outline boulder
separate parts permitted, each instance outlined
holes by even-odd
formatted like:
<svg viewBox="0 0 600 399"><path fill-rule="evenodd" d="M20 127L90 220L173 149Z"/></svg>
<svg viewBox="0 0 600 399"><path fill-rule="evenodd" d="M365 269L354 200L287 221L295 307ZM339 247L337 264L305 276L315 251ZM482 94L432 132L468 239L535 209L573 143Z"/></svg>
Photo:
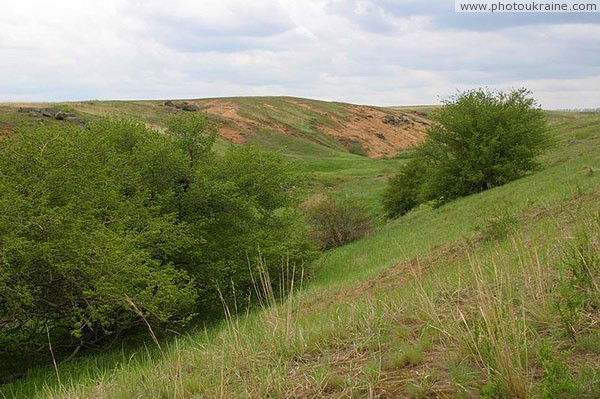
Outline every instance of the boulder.
<svg viewBox="0 0 600 399"><path fill-rule="evenodd" d="M170 101L169 103L176 108L185 111L199 111L200 107L194 103L186 101L179 101L173 102L175 101ZM167 105L166 102L165 105Z"/></svg>
<svg viewBox="0 0 600 399"><path fill-rule="evenodd" d="M76 114L72 112L70 112L58 111L54 116L55 119L60 120L67 120L68 118L72 118L76 117Z"/></svg>
<svg viewBox="0 0 600 399"><path fill-rule="evenodd" d="M60 113L60 109L52 108L44 108L40 110L41 114L46 117L55 117L55 116L59 111Z"/></svg>
<svg viewBox="0 0 600 399"><path fill-rule="evenodd" d="M184 111L189 111L191 112L200 110L200 108L198 105L190 103L185 103L187 104L183 104L180 108L181 109Z"/></svg>

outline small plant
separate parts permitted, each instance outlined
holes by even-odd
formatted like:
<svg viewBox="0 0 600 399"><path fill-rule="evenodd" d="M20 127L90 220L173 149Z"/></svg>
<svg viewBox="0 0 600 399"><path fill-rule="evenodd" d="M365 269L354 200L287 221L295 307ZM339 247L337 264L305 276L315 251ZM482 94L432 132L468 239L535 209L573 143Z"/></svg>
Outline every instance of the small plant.
<svg viewBox="0 0 600 399"><path fill-rule="evenodd" d="M335 372L324 366L320 366L313 370L311 374L317 384L321 389L322 392L327 393L332 393L340 391L344 389L348 382L346 377L340 374Z"/></svg>
<svg viewBox="0 0 600 399"><path fill-rule="evenodd" d="M466 394L470 393L472 388L470 387L476 386L477 380L479 376L479 371L470 366L467 361L452 361L448 366L448 371L452 379L452 383L458 388L459 392Z"/></svg>
<svg viewBox="0 0 600 399"><path fill-rule="evenodd" d="M542 399L574 397L575 385L575 380L570 371L563 357L558 357L553 347L547 341L542 341L539 348L538 359L540 365L544 370L544 374L541 381L538 386L539 388L539 395Z"/></svg>
<svg viewBox="0 0 600 399"><path fill-rule="evenodd" d="M363 147L362 144L357 142L358 143L352 143L348 151L352 154L358 155L361 156L368 156L367 152L366 151Z"/></svg>
<svg viewBox="0 0 600 399"><path fill-rule="evenodd" d="M386 368L391 369L397 369L414 366L421 364L423 360L423 349L421 344L411 345L407 343L404 343L391 348L386 360L385 363Z"/></svg>
<svg viewBox="0 0 600 399"><path fill-rule="evenodd" d="M600 333L596 332L580 336L577 341L577 348L582 351L600 354Z"/></svg>
<svg viewBox="0 0 600 399"><path fill-rule="evenodd" d="M564 256L564 260L568 273L567 279L561 285L560 293L556 305L562 323L571 340L576 341L576 336L579 331L579 324L588 309L597 309L600 305L600 243L598 239L598 233L600 229L600 218L598 214L593 221L581 227L573 243L569 246Z"/></svg>
<svg viewBox="0 0 600 399"><path fill-rule="evenodd" d="M330 197L328 197L313 206L308 210L308 221L311 227L311 235L313 239L321 249L329 249L343 245L361 238L368 234L371 228L371 220L369 215L369 211L365 206L351 203Z"/></svg>
<svg viewBox="0 0 600 399"><path fill-rule="evenodd" d="M428 374L419 380L411 380L407 383L406 387L409 394L411 398L419 399L424 398L435 396L434 394L433 387L436 381L435 376Z"/></svg>
<svg viewBox="0 0 600 399"><path fill-rule="evenodd" d="M510 213L506 210L497 215L485 219L485 225L481 230L482 238L487 241L490 240L494 240L498 241L502 240L508 236L518 224L518 219L515 215Z"/></svg>

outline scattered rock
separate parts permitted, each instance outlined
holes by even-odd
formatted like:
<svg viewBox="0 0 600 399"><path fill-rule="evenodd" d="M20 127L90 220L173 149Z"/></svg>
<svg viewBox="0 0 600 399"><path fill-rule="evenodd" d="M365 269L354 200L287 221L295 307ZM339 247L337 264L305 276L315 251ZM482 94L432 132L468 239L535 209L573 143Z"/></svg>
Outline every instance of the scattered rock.
<svg viewBox="0 0 600 399"><path fill-rule="evenodd" d="M31 107L19 107L18 112L23 113L29 113L36 110L35 108Z"/></svg>
<svg viewBox="0 0 600 399"><path fill-rule="evenodd" d="M62 111L59 110L61 109L51 108L45 108L40 110L41 114L46 117L55 117L56 114Z"/></svg>
<svg viewBox="0 0 600 399"><path fill-rule="evenodd" d="M65 120L72 123L80 125L84 125L86 121L78 117L71 116L67 116Z"/></svg>
<svg viewBox="0 0 600 399"><path fill-rule="evenodd" d="M179 108L183 110L184 111L188 111L192 112L199 111L200 109L200 107L198 105L190 103L188 103L181 105Z"/></svg>
<svg viewBox="0 0 600 399"><path fill-rule="evenodd" d="M194 111L199 111L200 107L196 104L188 101L177 101L167 100L169 101L165 101L162 105L168 107L172 107L180 110L193 112Z"/></svg>
<svg viewBox="0 0 600 399"><path fill-rule="evenodd" d="M383 122L390 125L398 127L399 126L406 125L410 125L414 124L413 121L412 121L404 116L399 116L389 115L389 114L384 117Z"/></svg>

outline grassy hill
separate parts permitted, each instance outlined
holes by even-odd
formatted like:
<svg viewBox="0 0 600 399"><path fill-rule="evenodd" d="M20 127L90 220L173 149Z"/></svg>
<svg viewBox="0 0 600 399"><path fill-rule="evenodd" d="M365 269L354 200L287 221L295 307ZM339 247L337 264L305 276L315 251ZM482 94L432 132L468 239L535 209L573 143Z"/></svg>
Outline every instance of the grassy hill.
<svg viewBox="0 0 600 399"><path fill-rule="evenodd" d="M35 113L36 109L64 110L83 121L103 116L128 116L159 129L163 128L165 119L187 106L189 110L200 110L208 114L219 126L220 138L236 143L255 142L293 153L313 151L322 146L321 153L326 149L330 151L347 152L379 158L393 156L421 140L429 121L422 112L396 108L386 108L286 97L239 97L211 99L155 101L91 101L60 103L24 103L0 104L0 132L9 130L20 115L15 115L21 107L21 114L37 120L51 120Z"/></svg>
<svg viewBox="0 0 600 399"><path fill-rule="evenodd" d="M228 146L243 143L272 149L295 161L300 170L311 173L313 177L310 193L334 192L367 205L376 217L382 215L378 199L385 179L395 171L400 163L404 162L401 155L423 138L425 129L430 123L426 116L430 108L384 108L287 97L240 97L236 98L189 100L184 103L195 105L219 126L219 139L216 144L216 150L222 150ZM181 112L174 105L183 104L183 100L167 101L91 101L60 103L12 103L0 104L0 137L10 134L19 124L51 124L70 123L27 110L41 110L60 111L73 114L77 121L88 121L103 117L129 117L143 122L149 126L160 130L164 129L166 119L175 112Z"/></svg>
<svg viewBox="0 0 600 399"><path fill-rule="evenodd" d="M314 264L311 282L288 282L293 292L286 298L273 298L266 286L263 310L233 315L234 309L224 310L228 318L220 324L132 352L125 350L90 356L56 366L37 369L18 382L0 387L0 394L6 397L92 398L295 397L584 397L600 397L600 319L599 314L600 230L600 115L596 113L548 112L548 120L558 140L557 147L543 159L544 169L507 185L451 202L437 209L424 206L395 221L383 224L366 239L327 252ZM302 133L284 135L272 130L244 137L245 141L278 148L315 175L314 193L330 190L368 204L378 213L378 197L387 177L403 159L373 159L349 153L342 143L304 123L304 116L294 119L294 112L313 112L292 104L309 100L271 99L273 110L248 99L227 100L237 103L237 114L268 125L276 119ZM345 118L340 105L324 103ZM104 108L117 107L120 103L101 103ZM79 112L86 110L100 105L82 105ZM149 109L165 107L148 101ZM146 101L127 106L146 107ZM146 118L155 117L150 109Z"/></svg>

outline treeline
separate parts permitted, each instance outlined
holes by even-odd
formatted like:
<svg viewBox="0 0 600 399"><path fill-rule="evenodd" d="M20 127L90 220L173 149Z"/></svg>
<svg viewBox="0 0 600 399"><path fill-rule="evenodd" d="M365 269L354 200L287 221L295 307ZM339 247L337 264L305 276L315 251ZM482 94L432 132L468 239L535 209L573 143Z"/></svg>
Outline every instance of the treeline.
<svg viewBox="0 0 600 399"><path fill-rule="evenodd" d="M251 147L232 147L220 156L212 148L216 137L215 128L201 113L175 115L169 122L167 132L157 132L135 121L107 119L92 123L83 128L66 125L22 128L0 143L0 353L5 356L22 356L48 346L48 340L57 348L71 348L97 345L107 338L149 322L153 326L174 326L184 324L196 317L207 318L222 314L222 300L232 301L235 295L238 306L252 297L252 260L260 251L275 286L279 278L282 262L299 265L315 256L313 246L308 242L294 194L304 181L280 155Z"/></svg>

